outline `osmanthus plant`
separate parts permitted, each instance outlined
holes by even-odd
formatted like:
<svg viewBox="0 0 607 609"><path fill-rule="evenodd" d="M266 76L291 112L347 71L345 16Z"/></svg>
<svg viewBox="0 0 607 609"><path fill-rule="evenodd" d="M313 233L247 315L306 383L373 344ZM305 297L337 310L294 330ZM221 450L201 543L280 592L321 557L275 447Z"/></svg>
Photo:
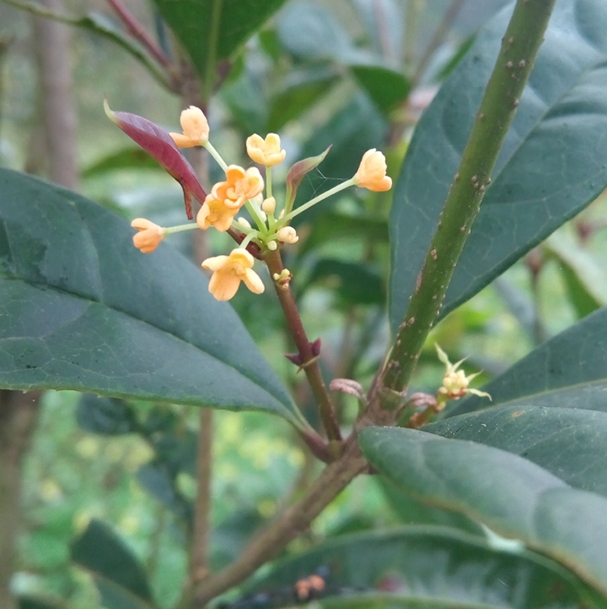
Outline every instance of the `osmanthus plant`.
<svg viewBox="0 0 607 609"><path fill-rule="evenodd" d="M607 311L602 308L541 346L481 390L471 388L464 362L453 363L439 346L436 354L446 367L442 386L432 395L410 392L411 376L431 328L593 200L607 184L607 5L603 0L519 0L490 21L420 121L395 186L390 224L392 260L389 315L394 336L370 387L363 388L356 379L332 379L329 390L355 394L361 407L353 429L340 429L331 394L320 375L321 343L307 338L291 289L297 279L282 264L281 251L299 238L289 221L330 195L330 191L301 204L296 201L297 185L327 154L298 162L289 170L284 201L275 195L271 169L285 157L276 134L250 136L246 144L248 156L265 170L228 165L210 142L205 115L193 107L182 114L183 134L169 134L140 116L107 110L111 118L182 184L189 224L165 228L140 218L130 227L122 219L78 195L14 172L1 171L0 385L11 389L67 388L117 397L278 415L289 421L325 466L320 476L254 535L234 561L218 572L194 569L182 588L178 609L202 607L237 586L233 607L286 606L318 597L326 607L607 607L607 393ZM405 503L415 501L465 516L443 527L419 526L340 537L254 573L277 556L359 475L381 475ZM308 377L324 429L313 429L227 302L242 283L257 294L272 284L298 352L288 356ZM72 558L93 573L104 607L158 607L142 567L101 524L94 521L72 546ZM162 241L173 232L190 229L226 231L236 243L232 250L204 260L211 279ZM391 186L381 153L371 149L333 193L350 185L385 191ZM206 193L178 147L203 146L223 169L226 177ZM492 542L481 527L520 542L516 549ZM194 223L192 198L201 204ZM260 270L266 264L270 276L264 284Z"/></svg>

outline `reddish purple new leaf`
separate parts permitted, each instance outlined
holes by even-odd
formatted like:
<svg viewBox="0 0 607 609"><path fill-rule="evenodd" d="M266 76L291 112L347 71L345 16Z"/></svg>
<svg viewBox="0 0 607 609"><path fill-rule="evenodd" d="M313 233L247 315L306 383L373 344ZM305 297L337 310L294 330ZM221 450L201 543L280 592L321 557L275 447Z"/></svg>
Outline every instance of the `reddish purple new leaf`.
<svg viewBox="0 0 607 609"><path fill-rule="evenodd" d="M305 175L319 165L324 159L331 148L330 145L324 152L316 156L307 158L297 162L290 168L286 180L286 213L290 212L293 206L298 188Z"/></svg>
<svg viewBox="0 0 607 609"><path fill-rule="evenodd" d="M109 119L149 154L180 184L183 190L186 213L189 220L193 219L191 200L192 196L202 204L205 200L206 194L200 183L192 167L182 154L169 134L153 122L137 115L125 112L113 112L105 99L104 104L105 111Z"/></svg>

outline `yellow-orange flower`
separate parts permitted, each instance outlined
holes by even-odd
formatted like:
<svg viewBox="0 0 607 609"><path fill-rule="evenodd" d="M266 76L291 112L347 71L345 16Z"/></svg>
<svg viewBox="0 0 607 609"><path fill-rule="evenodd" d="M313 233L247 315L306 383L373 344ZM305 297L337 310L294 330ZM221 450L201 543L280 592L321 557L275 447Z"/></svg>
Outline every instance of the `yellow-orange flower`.
<svg viewBox="0 0 607 609"><path fill-rule="evenodd" d="M359 168L354 177L355 183L359 186L373 191L380 192L386 191L390 189L392 185L392 179L386 175L387 166L385 158L383 154L375 149L371 149L364 154L360 164Z"/></svg>
<svg viewBox="0 0 607 609"><path fill-rule="evenodd" d="M203 268L214 271L208 286L209 291L217 300L224 301L230 300L236 293L242 280L248 289L257 294L263 293L265 287L258 274L252 269L254 262L253 256L246 249L235 248L228 256L222 255L206 259L202 264Z"/></svg>
<svg viewBox="0 0 607 609"><path fill-rule="evenodd" d="M218 231L225 232L231 227L232 220L246 201L258 195L263 190L264 184L263 179L257 168L244 169L235 165L230 165L226 171L226 181L220 182L214 185L211 192L207 197L197 216L197 224L202 229L206 229L213 225Z"/></svg>
<svg viewBox="0 0 607 609"><path fill-rule="evenodd" d="M281 148L280 138L277 134L271 133L266 136L265 140L256 133L246 139L246 143L247 153L252 160L260 164L267 166L274 166L280 163L285 159L286 151Z"/></svg>
<svg viewBox="0 0 607 609"><path fill-rule="evenodd" d="M133 244L144 253L150 253L154 251L162 241L165 235L163 228L156 224L144 218L138 218L132 221L131 226L139 231L141 231L133 236Z"/></svg>
<svg viewBox="0 0 607 609"><path fill-rule="evenodd" d="M182 112L180 118L180 122L184 134L174 133L169 134L172 138L177 146L181 148L186 148L203 145L208 141L209 131L209 127L208 122L203 112L195 106L191 106Z"/></svg>

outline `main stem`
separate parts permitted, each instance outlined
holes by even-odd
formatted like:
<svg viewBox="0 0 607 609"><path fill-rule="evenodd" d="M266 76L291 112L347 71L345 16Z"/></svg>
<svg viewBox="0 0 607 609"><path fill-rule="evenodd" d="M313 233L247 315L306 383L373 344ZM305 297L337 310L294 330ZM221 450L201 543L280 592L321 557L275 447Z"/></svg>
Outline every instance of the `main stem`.
<svg viewBox="0 0 607 609"><path fill-rule="evenodd" d="M301 367L304 371L318 405L327 436L330 442L341 442L341 435L334 408L323 380L318 361L318 356L313 353L312 345L309 341L302 323L296 303L289 285L281 285L275 281L276 292L284 314L290 332L296 345L301 362ZM271 276L280 275L284 268L279 250L266 253L265 258Z"/></svg>
<svg viewBox="0 0 607 609"><path fill-rule="evenodd" d="M556 0L518 0L502 43L501 50L484 95L458 171L455 176L436 230L403 321L399 327L396 338L380 378L379 386L399 392L406 387L428 334L439 312L456 265L477 214L501 147L512 121L522 93L530 74Z"/></svg>

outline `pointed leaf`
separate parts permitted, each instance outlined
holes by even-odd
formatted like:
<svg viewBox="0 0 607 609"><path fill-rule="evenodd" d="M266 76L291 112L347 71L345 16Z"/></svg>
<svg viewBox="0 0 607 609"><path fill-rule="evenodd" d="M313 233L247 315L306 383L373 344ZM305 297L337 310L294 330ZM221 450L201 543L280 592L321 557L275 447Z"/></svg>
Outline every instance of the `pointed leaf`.
<svg viewBox="0 0 607 609"><path fill-rule="evenodd" d="M329 145L321 154L298 161L290 168L286 178L286 209L291 210L296 197L297 191L304 177L311 171L317 167L325 158L333 145Z"/></svg>
<svg viewBox="0 0 607 609"><path fill-rule="evenodd" d="M92 520L85 531L72 542L70 550L72 560L91 574L100 593L102 605L110 609L148 609L154 606L150 586L142 566L126 545L106 524L97 520Z"/></svg>
<svg viewBox="0 0 607 609"><path fill-rule="evenodd" d="M16 172L0 171L0 386L13 389L68 388L100 394L239 410L254 409L279 414L297 425L306 425L287 392L265 360L230 305L218 302L208 293L207 281L202 272L168 245L162 244L155 253L145 256L132 246L133 231L125 220L78 195Z"/></svg>
<svg viewBox="0 0 607 609"><path fill-rule="evenodd" d="M492 396L493 404L488 399L471 396L448 410L447 417L478 410L493 405L526 405L594 410L607 411L607 308L603 308L588 316L570 328L540 346L501 375L482 388Z"/></svg>
<svg viewBox="0 0 607 609"><path fill-rule="evenodd" d="M384 66L371 65L353 64L350 69L362 88L365 90L373 101L383 113L388 113L399 105L405 101L410 91L411 85L408 79L401 73Z"/></svg>
<svg viewBox="0 0 607 609"><path fill-rule="evenodd" d="M518 454L544 468L573 487L607 496L607 412L581 410L572 408L546 407L536 407L531 404L502 407L494 407L478 412L454 417L425 426L422 430L452 439L469 440Z"/></svg>
<svg viewBox="0 0 607 609"><path fill-rule="evenodd" d="M299 556L278 563L269 574L261 578L246 590L246 598L265 598L276 606L290 606L294 604L293 586L296 581L321 572L327 585L320 595L323 606L375 606L368 603L381 593L380 607L402 606L512 608L550 607L554 605L577 608L585 597L584 585L557 565L531 552L515 555L490 549L482 539L442 527L418 526L385 531L343 536L329 541Z"/></svg>
<svg viewBox="0 0 607 609"><path fill-rule="evenodd" d="M361 432L360 445L372 465L395 483L421 501L463 513L484 524L500 535L521 540L531 549L536 550L561 563L607 597L607 499L591 493L573 489L547 471L519 456L472 442L449 440L419 431L399 428L367 428Z"/></svg>
<svg viewBox="0 0 607 609"><path fill-rule="evenodd" d="M443 315L471 297L520 257L593 200L607 186L607 97L604 90L607 74L607 4L602 0L558 0L528 85L520 101L512 127L507 136L480 211L456 269L445 300ZM452 74L420 121L410 146L395 190L391 224L392 232L391 324L395 327L400 322L437 224L450 184L453 180L485 86L496 59L510 13L510 7L501 12L480 34L467 56Z"/></svg>
<svg viewBox="0 0 607 609"><path fill-rule="evenodd" d="M189 0L185 2L170 0L152 0L162 15L186 50L199 74L204 78L208 76L209 70L214 72L217 61L231 58L240 47L284 4L286 0Z"/></svg>
<svg viewBox="0 0 607 609"><path fill-rule="evenodd" d="M168 132L152 122L140 116L125 112L113 112L105 100L104 105L107 116L125 133L154 158L183 188L187 219L193 219L191 204L191 196L195 197L201 204L205 202L206 194L199 182L194 170L190 164L181 153Z"/></svg>

